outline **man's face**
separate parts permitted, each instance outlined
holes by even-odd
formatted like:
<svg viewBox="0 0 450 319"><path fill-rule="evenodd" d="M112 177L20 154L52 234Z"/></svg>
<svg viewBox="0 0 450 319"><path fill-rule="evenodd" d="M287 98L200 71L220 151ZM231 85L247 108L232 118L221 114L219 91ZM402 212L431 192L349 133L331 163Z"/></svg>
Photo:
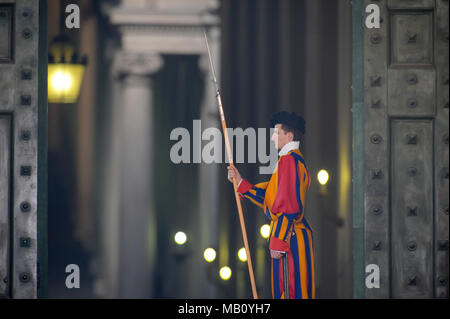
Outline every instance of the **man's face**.
<svg viewBox="0 0 450 319"><path fill-rule="evenodd" d="M282 124L276 124L274 128L274 132L271 139L275 144L276 149L281 150L285 145L293 140L293 134L289 132L290 133L286 133L282 128Z"/></svg>

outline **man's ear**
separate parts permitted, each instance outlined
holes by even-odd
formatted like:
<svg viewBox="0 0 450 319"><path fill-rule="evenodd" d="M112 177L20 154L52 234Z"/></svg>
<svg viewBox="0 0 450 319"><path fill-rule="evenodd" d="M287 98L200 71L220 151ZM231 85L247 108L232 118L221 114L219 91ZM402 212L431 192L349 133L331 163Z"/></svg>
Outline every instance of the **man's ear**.
<svg viewBox="0 0 450 319"><path fill-rule="evenodd" d="M288 139L290 142L294 140L294 133L293 132L289 132L287 133Z"/></svg>

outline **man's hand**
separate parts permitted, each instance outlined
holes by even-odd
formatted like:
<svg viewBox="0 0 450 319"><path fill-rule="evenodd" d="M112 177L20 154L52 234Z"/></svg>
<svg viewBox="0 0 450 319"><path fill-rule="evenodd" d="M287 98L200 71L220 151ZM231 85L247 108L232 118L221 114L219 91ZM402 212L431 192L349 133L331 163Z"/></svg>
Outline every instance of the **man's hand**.
<svg viewBox="0 0 450 319"><path fill-rule="evenodd" d="M239 171L236 168L236 167L230 165L230 166L226 167L228 168L228 179L232 184L233 182L233 178L237 178L236 179L238 185L242 179L240 173L239 175Z"/></svg>
<svg viewBox="0 0 450 319"><path fill-rule="evenodd" d="M276 259L280 259L283 255L283 253L278 251L272 250L270 250L271 258Z"/></svg>

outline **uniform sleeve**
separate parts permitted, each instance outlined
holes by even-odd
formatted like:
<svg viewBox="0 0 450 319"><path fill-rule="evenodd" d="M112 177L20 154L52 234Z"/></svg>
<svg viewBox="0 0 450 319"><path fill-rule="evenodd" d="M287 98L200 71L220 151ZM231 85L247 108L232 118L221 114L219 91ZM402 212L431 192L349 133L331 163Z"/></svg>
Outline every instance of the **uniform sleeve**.
<svg viewBox="0 0 450 319"><path fill-rule="evenodd" d="M294 220L299 217L300 208L299 199L297 197L297 192L300 188L299 184L301 179L297 177L298 171L296 166L296 162L291 154L281 158L278 167L278 183L277 192L271 210L271 214L273 221L273 229L269 247L272 250L285 251L289 251L289 246L285 241Z"/></svg>
<svg viewBox="0 0 450 319"><path fill-rule="evenodd" d="M237 190L241 197L241 198L245 198L249 200L253 203L262 208L264 208L264 204L265 194L268 183L268 182L261 183L254 185L253 185L243 178Z"/></svg>

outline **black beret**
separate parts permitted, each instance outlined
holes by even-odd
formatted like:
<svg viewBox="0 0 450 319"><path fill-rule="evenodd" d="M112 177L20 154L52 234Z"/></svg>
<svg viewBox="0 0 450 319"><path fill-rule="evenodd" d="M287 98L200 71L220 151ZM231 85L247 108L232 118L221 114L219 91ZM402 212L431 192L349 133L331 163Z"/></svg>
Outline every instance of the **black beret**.
<svg viewBox="0 0 450 319"><path fill-rule="evenodd" d="M296 113L292 112L290 113L286 111L282 111L275 113L271 116L270 121L270 126L271 128L275 127L276 124L283 124L298 129L303 133L301 134L305 134L305 121L303 117L296 114Z"/></svg>

